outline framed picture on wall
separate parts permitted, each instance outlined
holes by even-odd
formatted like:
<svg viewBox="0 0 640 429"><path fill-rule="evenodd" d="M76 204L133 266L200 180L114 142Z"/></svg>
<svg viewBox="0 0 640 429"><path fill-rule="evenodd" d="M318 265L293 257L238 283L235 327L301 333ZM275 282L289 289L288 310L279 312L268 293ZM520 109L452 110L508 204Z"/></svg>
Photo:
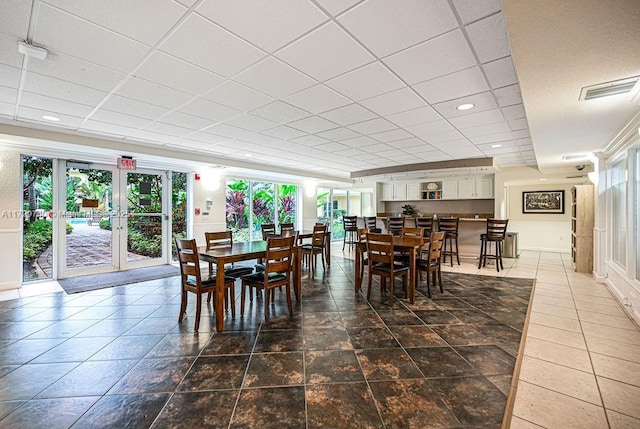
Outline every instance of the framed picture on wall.
<svg viewBox="0 0 640 429"><path fill-rule="evenodd" d="M556 191L524 191L522 199L522 213L543 213L564 214L564 190L558 190Z"/></svg>

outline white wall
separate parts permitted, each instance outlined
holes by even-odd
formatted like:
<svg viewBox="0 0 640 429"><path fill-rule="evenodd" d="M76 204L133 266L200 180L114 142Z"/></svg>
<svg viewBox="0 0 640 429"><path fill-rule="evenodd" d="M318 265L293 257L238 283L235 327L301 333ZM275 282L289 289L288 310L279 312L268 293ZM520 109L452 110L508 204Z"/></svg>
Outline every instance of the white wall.
<svg viewBox="0 0 640 429"><path fill-rule="evenodd" d="M570 252L571 246L571 192L572 184L557 184L545 182L541 184L514 186L507 186L507 216L509 220L508 231L518 232L518 244L520 250L531 250L561 252ZM522 204L523 192L536 191L544 191L547 190L564 190L564 196L565 210L564 214L528 214L522 212Z"/></svg>
<svg viewBox="0 0 640 429"><path fill-rule="evenodd" d="M1 148L0 153L0 244L0 290L16 288L20 287L21 283L22 251L21 253L22 228L20 212L21 208L21 181L20 177L21 167L21 156L19 152Z"/></svg>
<svg viewBox="0 0 640 429"><path fill-rule="evenodd" d="M225 196L226 180L225 176L205 173L200 174L200 180L193 180L193 186L191 216L192 222L191 229L192 235L189 237L196 239L198 245L205 245L205 232L218 231L222 231L226 230L226 200ZM207 200L212 202L211 208L207 209ZM200 215L195 215L196 209L200 209Z"/></svg>

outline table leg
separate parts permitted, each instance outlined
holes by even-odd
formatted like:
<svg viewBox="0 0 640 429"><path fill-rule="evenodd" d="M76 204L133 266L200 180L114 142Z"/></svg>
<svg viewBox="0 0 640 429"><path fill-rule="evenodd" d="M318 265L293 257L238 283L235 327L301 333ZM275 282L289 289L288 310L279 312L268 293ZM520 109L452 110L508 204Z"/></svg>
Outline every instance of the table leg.
<svg viewBox="0 0 640 429"><path fill-rule="evenodd" d="M325 257L327 265L328 266L330 266L331 262L331 233L327 233L327 235L325 238Z"/></svg>
<svg viewBox="0 0 640 429"><path fill-rule="evenodd" d="M216 285L215 309L216 325L216 332L222 332L224 328L224 296L225 292L224 281L225 281L224 274L224 262L217 262Z"/></svg>
<svg viewBox="0 0 640 429"><path fill-rule="evenodd" d="M409 258L410 256L410 265L409 296L409 300L411 304L414 304L415 296L415 292L417 280L416 271L416 251L415 247L410 250Z"/></svg>
<svg viewBox="0 0 640 429"><path fill-rule="evenodd" d="M359 292L361 289L362 279L360 275L361 273L361 265L362 251L361 247L358 242L356 245L355 260L355 292Z"/></svg>

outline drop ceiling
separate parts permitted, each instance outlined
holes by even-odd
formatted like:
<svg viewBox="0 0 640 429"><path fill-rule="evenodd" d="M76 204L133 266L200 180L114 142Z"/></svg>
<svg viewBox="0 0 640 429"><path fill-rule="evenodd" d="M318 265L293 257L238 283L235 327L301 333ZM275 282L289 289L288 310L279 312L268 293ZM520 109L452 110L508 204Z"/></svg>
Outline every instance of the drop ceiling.
<svg viewBox="0 0 640 429"><path fill-rule="evenodd" d="M7 0L0 4L0 132L6 133L2 141L11 143L6 129L16 125L100 138L121 149L123 142L131 153L164 150L172 156L208 163L346 180L355 172L401 165L491 156L500 167L542 166L540 156L551 166L564 148L544 134L556 132L538 123L545 146L538 145L530 130L527 112L542 110L540 99L533 108L523 99L500 0L437 0L275 0L269 1L211 0L115 0L105 1L65 0ZM46 60L26 57L17 51L22 39L48 50ZM534 93L541 84L530 76L532 64L521 61ZM523 2L504 1L515 17ZM474 103L474 109L461 111L455 108L462 103ZM516 38L525 50L527 32ZM61 118L55 124L42 118L47 115ZM525 30L534 30L531 18Z"/></svg>

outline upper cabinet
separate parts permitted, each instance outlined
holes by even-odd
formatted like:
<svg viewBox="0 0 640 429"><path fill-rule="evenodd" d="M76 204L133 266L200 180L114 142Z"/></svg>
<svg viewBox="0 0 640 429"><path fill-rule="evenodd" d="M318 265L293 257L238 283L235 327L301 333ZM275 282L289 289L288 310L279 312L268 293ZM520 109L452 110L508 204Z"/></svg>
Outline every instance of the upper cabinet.
<svg viewBox="0 0 640 429"><path fill-rule="evenodd" d="M492 177L479 177L475 178L436 180L425 182L402 182L382 183L382 201L440 200L473 199L489 199L494 197L493 182Z"/></svg>
<svg viewBox="0 0 640 429"><path fill-rule="evenodd" d="M485 199L494 197L493 186L493 180L490 178L469 178L467 179L462 179L458 181L458 199Z"/></svg>

